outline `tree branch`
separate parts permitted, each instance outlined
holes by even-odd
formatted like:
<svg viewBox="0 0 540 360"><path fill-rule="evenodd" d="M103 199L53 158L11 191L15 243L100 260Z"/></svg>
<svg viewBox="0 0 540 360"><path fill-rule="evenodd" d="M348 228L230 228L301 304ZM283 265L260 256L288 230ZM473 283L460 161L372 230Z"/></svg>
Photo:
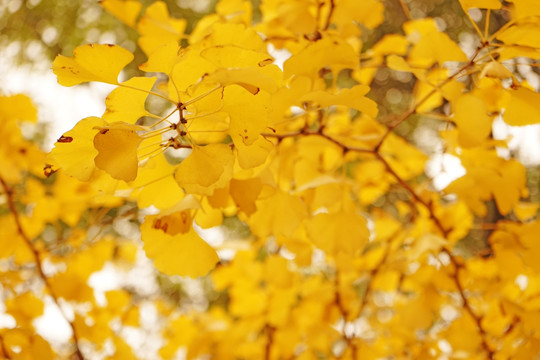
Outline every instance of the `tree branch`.
<svg viewBox="0 0 540 360"><path fill-rule="evenodd" d="M374 149L377 153L388 136L396 127L409 118L409 117L417 112L418 108L428 100L444 86L459 75L464 71L475 64L476 58L481 51L490 44L484 43L478 47L473 55L472 55L470 60L453 74L437 85L428 93L406 111L400 115L398 119L394 122L386 125L387 129L379 141L379 142Z"/></svg>
<svg viewBox="0 0 540 360"><path fill-rule="evenodd" d="M323 29L323 31L328 29L331 23L331 18L333 15L333 14L335 7L335 2L334 0L330 0L330 7L326 22L325 26Z"/></svg>
<svg viewBox="0 0 540 360"><path fill-rule="evenodd" d="M459 271L462 267L462 266L448 248L443 247L442 252L448 255L454 267L454 272L450 275L455 284L464 307L468 314L470 315L477 326L479 334L481 338L482 347L487 355L487 359L492 360L495 352L492 350L487 342L487 335L485 330L482 325L482 316L476 315L471 307L469 302L464 292L464 289L459 277ZM416 201L427 209L433 222L445 238L448 238L451 229L445 229L440 221L435 214L432 205L421 198L408 183L403 180L391 167L387 161L377 152L375 155L384 165L387 170L411 195Z"/></svg>
<svg viewBox="0 0 540 360"><path fill-rule="evenodd" d="M8 207L13 217L19 234L30 251L34 259L37 272L44 284L55 304L66 321L69 325L72 331L72 335L75 348L74 355L78 360L83 360L85 359L79 347L79 341L75 325L70 321L60 305L58 298L55 294L49 281L43 270L43 267L39 252L34 246L32 242L24 230L21 222L20 217L15 205L13 194L13 190L9 187L4 179L0 177L0 183L2 186L7 199Z"/></svg>
<svg viewBox="0 0 540 360"><path fill-rule="evenodd" d="M4 356L5 359L10 360L12 359L11 356L10 356L7 348L3 337L1 333L0 336L0 354Z"/></svg>
<svg viewBox="0 0 540 360"><path fill-rule="evenodd" d="M349 313L343 304L339 290L339 273L340 272L336 271L334 282L334 303L343 318L344 323L343 334L343 338L346 342L347 346L351 351L351 359L357 360L358 349L356 344L354 340L354 336L349 336L345 331L345 326Z"/></svg>
<svg viewBox="0 0 540 360"><path fill-rule="evenodd" d="M270 360L271 358L271 350L273 345L274 339L274 333L276 329L272 326L270 324L266 324L265 328L267 336L267 340L266 342L264 356L264 360Z"/></svg>
<svg viewBox="0 0 540 360"><path fill-rule="evenodd" d="M404 14L407 19L408 20L412 20L412 17L408 7L404 0L398 0Z"/></svg>

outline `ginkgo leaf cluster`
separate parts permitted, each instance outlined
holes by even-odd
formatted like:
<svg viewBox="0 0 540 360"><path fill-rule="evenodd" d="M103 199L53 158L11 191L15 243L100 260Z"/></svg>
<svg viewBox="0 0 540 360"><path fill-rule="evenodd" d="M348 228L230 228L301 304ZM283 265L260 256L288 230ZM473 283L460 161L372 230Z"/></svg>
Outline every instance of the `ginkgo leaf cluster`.
<svg viewBox="0 0 540 360"><path fill-rule="evenodd" d="M40 350L50 358L68 351L51 346L36 332L32 321L42 315L45 297L61 309L66 301L74 314L63 313L72 331L72 353L86 359L100 353L111 359L137 358L137 346L125 335L124 328L144 328L139 312L150 305L158 318L161 346L156 356L169 360L181 352L188 359L362 359L407 358L532 359L539 351L537 262L538 200L528 186L532 179L520 159L502 152L508 141L494 138L494 122L520 126L540 124L536 89L516 67L535 68L539 53L540 8L531 0L460 0L460 17L471 25L474 44L471 48L439 29L436 19L411 17L406 2L400 2L406 17L398 33L385 33L371 46L364 44L365 33L382 27L387 2L342 0L266 0L260 4L261 18L254 23L251 1L222 0L187 33L185 20L173 17L161 0L146 6L135 0L103 0L100 5L139 34L138 45L147 57L137 76L125 80L121 70L135 58L131 52L114 44L88 44L77 47L71 56L58 55L51 67L61 85L70 86L92 81L113 84L103 116L84 118L63 134L47 156L22 137L17 122L36 119L34 111L15 111L30 100L21 96L0 97L1 132L7 140L0 148L2 190L1 239L14 238L2 246L5 263L6 310L16 325L0 330L1 350L10 358L28 358ZM128 287L106 292L104 301L95 297L88 279L106 266L130 268L144 253L159 275L180 283L194 277L204 293L203 305L171 301L164 292L144 296ZM387 109L375 94L379 70L411 78L403 110ZM436 189L425 168L434 151L460 160L465 173L442 189ZM416 117L429 122L437 130L429 152L399 131ZM38 274L33 289L21 289L23 271ZM129 222L139 235L122 236L120 222ZM205 228L218 231L224 239L212 242L205 237ZM281 67L271 49L288 54ZM489 23L494 16L507 22L494 30ZM468 12L471 8L483 16L477 24Z"/></svg>

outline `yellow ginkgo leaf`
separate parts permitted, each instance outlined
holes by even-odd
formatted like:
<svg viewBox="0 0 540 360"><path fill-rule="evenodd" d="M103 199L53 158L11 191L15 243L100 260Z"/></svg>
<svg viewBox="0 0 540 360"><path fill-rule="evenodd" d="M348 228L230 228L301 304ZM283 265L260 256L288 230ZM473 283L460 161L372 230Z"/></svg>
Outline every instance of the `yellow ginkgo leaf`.
<svg viewBox="0 0 540 360"><path fill-rule="evenodd" d="M371 90L367 85L357 85L349 89L342 89L336 94L331 94L325 91L317 91L306 94L301 100L304 101L315 101L322 107L327 107L333 105L343 105L351 107L366 114L371 117L376 117L378 111L376 102L364 96Z"/></svg>
<svg viewBox="0 0 540 360"><path fill-rule="evenodd" d="M462 62L467 61L467 57L457 44L445 33L437 32L430 32L422 37L418 43L414 45L409 54L409 63L414 66L423 67L428 67L432 65L436 62L440 65L448 61L457 61Z"/></svg>
<svg viewBox="0 0 540 360"><path fill-rule="evenodd" d="M141 11L142 5L139 1L135 0L101 0L100 3L103 7L106 10L113 15L118 19L130 27L134 27L136 19Z"/></svg>
<svg viewBox="0 0 540 360"><path fill-rule="evenodd" d="M15 358L24 359L34 359L51 360L56 359L60 356L53 351L49 343L35 332L31 326L29 327L18 323L16 328L2 330L3 345L0 351L0 356L5 359ZM17 353L11 349L18 349ZM25 306L21 304L18 306ZM6 354L3 353L7 350Z"/></svg>
<svg viewBox="0 0 540 360"><path fill-rule="evenodd" d="M31 292L26 292L16 297L9 299L6 303L6 312L15 318L19 326L24 327L28 327L32 321L43 314L44 304L40 298L39 298Z"/></svg>
<svg viewBox="0 0 540 360"><path fill-rule="evenodd" d="M388 54L404 55L406 54L409 43L407 39L404 36L396 34L386 34L372 47L373 48L369 51L376 55L390 55Z"/></svg>
<svg viewBox="0 0 540 360"><path fill-rule="evenodd" d="M100 128L93 141L94 146L98 153L94 160L96 166L110 174L113 178L126 181L131 181L135 179L137 175L138 165L137 149L143 138L135 132L144 128L121 122L116 122Z"/></svg>
<svg viewBox="0 0 540 360"><path fill-rule="evenodd" d="M9 96L0 96L0 120L5 121L18 120L35 122L37 119L37 110L30 98L24 95L20 94Z"/></svg>
<svg viewBox="0 0 540 360"><path fill-rule="evenodd" d="M430 17L425 19L415 20L406 22L403 27L408 39L414 44L409 54L408 60L409 64L415 67L422 67L427 68L437 62L440 65L448 61L459 61L463 62L468 60L468 58L458 45L445 33L439 32L434 20Z"/></svg>
<svg viewBox="0 0 540 360"><path fill-rule="evenodd" d="M241 142L247 145L251 145L258 139L260 134L266 129L268 121L268 104L270 100L268 93L260 92L254 95L242 87L236 85L232 85L225 88L224 93L224 103L223 110L229 114L230 120L229 134L236 145Z"/></svg>
<svg viewBox="0 0 540 360"><path fill-rule="evenodd" d="M508 90L508 94L510 95L510 99L503 115L503 118L506 123L513 126L522 126L540 123L540 109L538 105L540 102L540 94L522 86L515 90Z"/></svg>
<svg viewBox="0 0 540 360"><path fill-rule="evenodd" d="M251 1L241 0L220 0L216 5L216 12L220 17L225 18L232 22L238 23L242 23L246 25L251 24L252 18L252 5Z"/></svg>
<svg viewBox="0 0 540 360"><path fill-rule="evenodd" d="M466 11L470 8L496 9L500 9L501 7L501 2L498 0L459 0L461 4L465 11Z"/></svg>
<svg viewBox="0 0 540 360"><path fill-rule="evenodd" d="M95 168L94 159L98 153L93 144L93 140L94 136L97 132L96 127L105 126L106 122L100 118L96 117L89 117L78 122L73 129L63 134L57 141L50 154L51 159L54 164L62 169L67 175L75 177L81 181L85 181L89 180Z"/></svg>
<svg viewBox="0 0 540 360"><path fill-rule="evenodd" d="M216 23L212 25L212 35L204 40L213 46L220 45L234 45L246 49L258 51L265 51L266 45L260 35L252 28L247 27L243 24L239 23Z"/></svg>
<svg viewBox="0 0 540 360"><path fill-rule="evenodd" d="M478 146L488 137L491 131L492 119L488 114L488 110L482 99L472 94L465 94L458 98L454 106L454 112L455 114L453 120L458 127L459 133L459 137L458 139L461 146L467 147Z"/></svg>
<svg viewBox="0 0 540 360"><path fill-rule="evenodd" d="M162 72L166 74L170 74L175 64L182 58L182 54L181 49L177 41L173 40L163 44L156 48L154 50L149 56L147 62L139 66L142 71L149 72Z"/></svg>
<svg viewBox="0 0 540 360"><path fill-rule="evenodd" d="M140 189L135 194L140 208L154 206L159 209L166 209L171 207L180 201L184 196L184 192L178 185L174 178L174 167L168 163L164 155L159 155L149 159L139 170L137 178L130 186Z"/></svg>
<svg viewBox="0 0 540 360"><path fill-rule="evenodd" d="M262 189L262 181L258 178L253 178L255 179L239 180L233 179L230 184L230 194L234 201L241 211L245 212L247 215L251 215L256 209L255 202L259 195Z"/></svg>
<svg viewBox="0 0 540 360"><path fill-rule="evenodd" d="M58 78L58 82L64 86L71 86L86 82L93 81L103 82L113 84L118 84L117 78L121 70L129 63L133 60L133 54L120 46L108 44L101 45L97 44L88 44L76 48L73 52L74 57L67 57L59 54L54 60L52 68Z"/></svg>
<svg viewBox="0 0 540 360"><path fill-rule="evenodd" d="M540 8L536 0L507 0L513 5L510 8L512 19L515 20L521 19L529 17L530 19L535 16L540 16Z"/></svg>
<svg viewBox="0 0 540 360"><path fill-rule="evenodd" d="M215 81L224 86L232 84L240 85L253 94L257 94L260 89L264 90L270 93L276 92L278 88L278 84L277 76L270 76L266 73L261 71L260 68L252 67L247 68L231 69L219 69L205 78L204 80ZM280 69L274 65L269 66L274 70L274 74L281 75Z"/></svg>
<svg viewBox="0 0 540 360"><path fill-rule="evenodd" d="M187 193L192 193L206 195L211 195L216 188L224 187L232 177L232 172L234 161L234 156L230 146L223 144L212 144L202 147L194 147L192 152L176 169L175 174L175 178L179 185L185 189Z"/></svg>
<svg viewBox="0 0 540 360"><path fill-rule="evenodd" d="M215 65L209 61L201 57L199 51L189 48L184 51L182 49L181 58L172 68L171 77L175 87L178 91L185 91L190 86L196 83L205 75L210 73L216 69ZM166 60L165 57L162 61L167 64L171 63L175 59ZM171 56L171 51L169 50L166 55ZM159 59L156 59L154 63L159 64Z"/></svg>
<svg viewBox="0 0 540 360"><path fill-rule="evenodd" d="M540 26L537 22L533 21L523 21L523 23L518 23L513 25L502 31L497 35L497 39L503 42L508 45L520 45L525 47L536 48L536 49L540 47Z"/></svg>
<svg viewBox="0 0 540 360"><path fill-rule="evenodd" d="M301 222L307 215L307 210L305 205L299 197L280 191L276 191L276 193L269 197L261 200L256 203L257 210L250 219L250 225L253 232L259 236L264 237L270 235L283 235L290 238Z"/></svg>
<svg viewBox="0 0 540 360"><path fill-rule="evenodd" d="M486 77L488 77L502 79L508 78L513 76L512 72L499 62L497 61L491 61L483 68L481 73L479 77L481 78Z"/></svg>
<svg viewBox="0 0 540 360"><path fill-rule="evenodd" d="M269 115L271 124L278 124L283 120L283 116L289 113L291 106L296 106L300 105L300 98L312 90L312 82L308 76L298 76L289 81L288 87L281 87L276 93L272 94L271 100L270 113Z"/></svg>
<svg viewBox="0 0 540 360"><path fill-rule="evenodd" d="M139 118L149 114L147 113L145 106L145 102L148 95L148 92L152 87L157 77L134 77L122 83L127 87L118 87L109 94L105 102L107 107L103 117L106 121L111 122L122 121L126 123L134 124Z"/></svg>
<svg viewBox="0 0 540 360"><path fill-rule="evenodd" d="M284 77L287 79L294 75L295 76L305 75L313 79L318 77L318 71L325 66L332 66L338 69L347 68L355 68L358 64L358 57L353 48L347 43L343 41L338 42L334 39L324 38L307 47L297 54L290 57L284 64Z"/></svg>
<svg viewBox="0 0 540 360"><path fill-rule="evenodd" d="M185 19L178 19L170 17L166 3L162 1L156 1L147 7L144 14L139 21L137 25L137 30L141 36L138 42L142 50L148 55L152 54L154 50L167 43L174 41L178 42L182 38L187 24Z"/></svg>
<svg viewBox="0 0 540 360"><path fill-rule="evenodd" d="M258 166L264 164L269 154L273 150L274 144L269 140L260 135L259 135L253 143L248 145L240 141L235 143L235 148L237 155L238 162L241 167L245 169L253 168Z"/></svg>
<svg viewBox="0 0 540 360"><path fill-rule="evenodd" d="M387 64L388 68L389 68L396 71L409 72L413 72L413 68L407 63L403 57L393 54L392 54L387 57Z"/></svg>
<svg viewBox="0 0 540 360"><path fill-rule="evenodd" d="M374 29L383 22L385 8L382 2L378 0L365 0L361 1L353 0L341 0L332 15L331 22L342 26L354 23L356 24L360 23L368 29Z"/></svg>
<svg viewBox="0 0 540 360"><path fill-rule="evenodd" d="M190 224L175 228L176 230L170 233L168 224L176 222L172 217L166 218L155 216L147 216L145 221L141 226L141 236L144 243L144 249L148 257L153 260L156 268L165 274L195 277L206 275L216 264L219 260L216 251L209 245L198 235Z"/></svg>
<svg viewBox="0 0 540 360"><path fill-rule="evenodd" d="M369 238L369 232L365 218L357 214L341 212L342 213L328 214L321 213L317 215L308 222L307 227L309 235L315 245L329 254L335 254L342 252L352 255L359 253Z"/></svg>
<svg viewBox="0 0 540 360"><path fill-rule="evenodd" d="M246 67L263 66L267 64L271 64L273 62L273 58L265 52L256 51L231 45L224 45L220 46L215 46L206 49L200 52L201 57L213 63L218 67L223 68L239 68Z"/></svg>

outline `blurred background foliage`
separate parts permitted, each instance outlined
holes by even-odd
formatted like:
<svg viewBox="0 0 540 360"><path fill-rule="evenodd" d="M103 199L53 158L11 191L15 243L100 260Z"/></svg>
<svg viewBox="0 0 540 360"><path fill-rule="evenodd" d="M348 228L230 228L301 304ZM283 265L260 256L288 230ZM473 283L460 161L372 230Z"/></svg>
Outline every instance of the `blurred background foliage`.
<svg viewBox="0 0 540 360"><path fill-rule="evenodd" d="M142 53L137 47L136 43L137 35L136 31L123 24L102 8L97 0L83 0L79 1L61 0L0 0L0 47L9 51L9 55L14 57L19 64L33 64L46 61L51 62L57 54L71 56L75 47L87 43L113 43L124 47L135 53L136 59L127 70L131 72L135 71L135 64L141 63L144 58ZM200 18L213 9L217 0L166 0L171 15L178 18L185 18L188 24L186 28L189 32ZM143 8L151 4L153 0L141 0Z"/></svg>
<svg viewBox="0 0 540 360"><path fill-rule="evenodd" d="M67 0L0 0L0 47L7 50L19 63L32 64L37 62L52 61L57 54L71 56L74 47L87 43L113 43L122 46L135 53L136 58L127 69L127 76L133 76L136 71L135 65L144 62L144 56L136 44L137 32L123 24L102 8L96 0L71 1ZM461 43L467 42L467 37L472 38L473 28L464 15L458 0L403 0L409 10L411 19L422 18L428 16L434 18L440 30L445 32L453 39ZM382 117L387 114L400 112L408 106L414 81L411 75L396 77L396 72L392 72L382 67L377 72L370 96L379 103ZM385 33L403 33L401 26L407 19L400 0L383 0L386 10L384 23L376 29L362 32L363 50L370 49ZM198 20L206 14L213 11L218 0L165 0L172 16L187 19L187 33L191 31ZM404 124L397 130L402 136L410 137L420 119L416 118ZM490 27L497 28L506 21L496 14L492 14ZM254 10L254 21L260 18L259 7L261 0L253 0ZM141 0L143 9L154 1Z"/></svg>
<svg viewBox="0 0 540 360"><path fill-rule="evenodd" d="M76 46L86 43L114 43L125 47L132 51L136 50L136 32L120 22L102 8L97 0L70 1L66 0L0 0L0 46L4 47L15 43L18 62L30 63L47 59L52 60L58 54L70 55ZM407 5L413 19L428 16L435 18L440 29L449 34L453 39L458 40L464 35L473 31L470 23L465 21L459 2L454 0L407 0ZM190 32L196 22L206 14L213 11L218 0L165 0L172 16L187 19L187 32ZM375 30L363 33L364 48L369 48L386 33L400 32L401 25L407 20L399 0L384 0L386 11L385 22ZM254 21L261 17L258 8L261 0L252 0L254 7ZM492 16L491 25L494 29L499 27L502 20ZM141 0L143 8L151 4L154 0ZM385 78L384 74L378 78Z"/></svg>

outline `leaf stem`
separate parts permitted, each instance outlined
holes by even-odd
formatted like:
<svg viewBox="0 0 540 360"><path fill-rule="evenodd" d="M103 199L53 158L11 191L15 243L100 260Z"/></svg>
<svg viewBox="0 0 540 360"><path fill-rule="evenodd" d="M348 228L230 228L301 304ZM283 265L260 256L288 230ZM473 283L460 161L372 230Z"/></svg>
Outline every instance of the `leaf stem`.
<svg viewBox="0 0 540 360"><path fill-rule="evenodd" d="M412 18L411 14L407 5L404 1L405 0L398 0L403 12L408 21L412 20Z"/></svg>
<svg viewBox="0 0 540 360"><path fill-rule="evenodd" d="M173 111L164 117L162 118L157 122L150 126L150 128L152 128L165 121L167 121L168 118L172 116L175 112L179 110L177 106Z"/></svg>
<svg viewBox="0 0 540 360"><path fill-rule="evenodd" d="M177 102L161 94L148 90L142 89L128 85L121 83L120 82L119 86L130 89L139 91L144 92L148 94L156 96L161 98L175 105L177 105Z"/></svg>
<svg viewBox="0 0 540 360"><path fill-rule="evenodd" d="M464 9L464 12L467 17L471 23L473 27L479 36L483 44L486 40L484 36L484 35L476 23L472 18L468 12L469 11Z"/></svg>
<svg viewBox="0 0 540 360"><path fill-rule="evenodd" d="M214 88L194 98L193 98L182 104L184 108L201 99L209 95L215 91L223 87L222 85L219 85Z"/></svg>
<svg viewBox="0 0 540 360"><path fill-rule="evenodd" d="M487 9L485 24L484 31L484 39L487 39L489 35L489 27L490 23L491 9Z"/></svg>
<svg viewBox="0 0 540 360"><path fill-rule="evenodd" d="M169 131L173 131L175 129L169 126L167 127L161 128L151 131L148 132L142 135L141 138L146 139L151 138L151 137L166 133Z"/></svg>

